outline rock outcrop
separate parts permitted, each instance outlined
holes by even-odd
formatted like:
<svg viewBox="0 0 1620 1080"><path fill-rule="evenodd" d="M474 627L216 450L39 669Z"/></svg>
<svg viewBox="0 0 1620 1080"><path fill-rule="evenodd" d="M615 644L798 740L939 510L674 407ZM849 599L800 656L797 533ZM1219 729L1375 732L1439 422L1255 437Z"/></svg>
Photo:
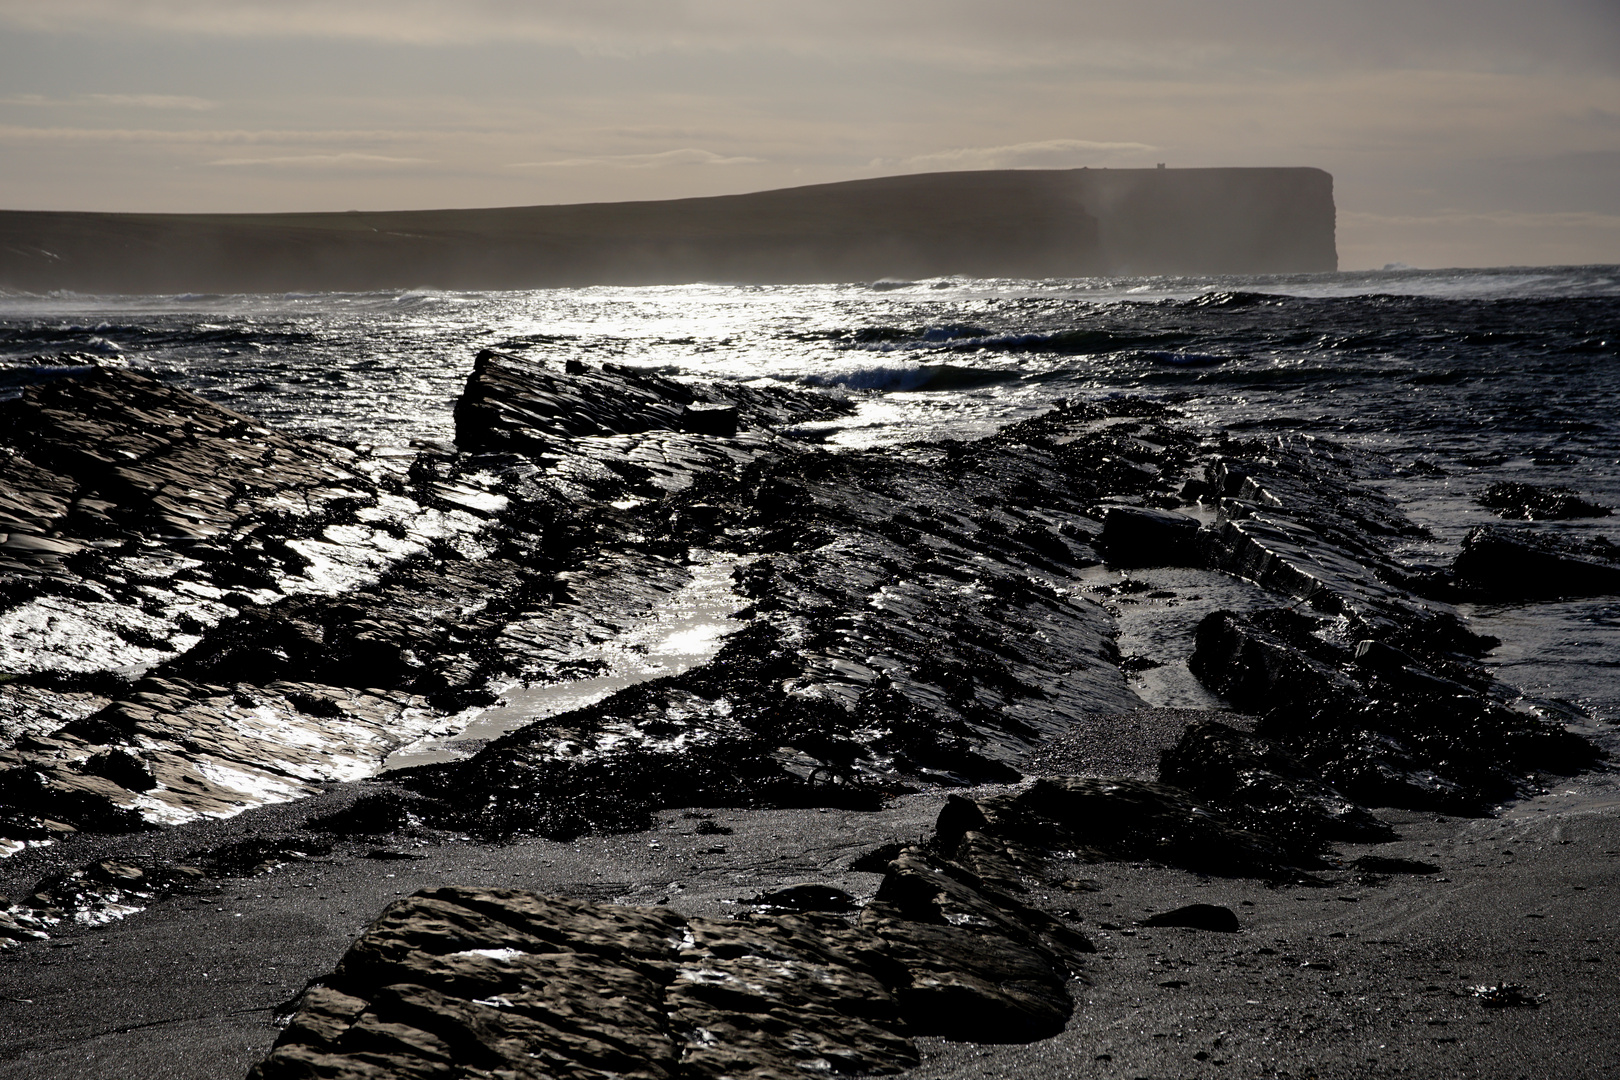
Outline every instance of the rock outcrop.
<svg viewBox="0 0 1620 1080"><path fill-rule="evenodd" d="M541 461L505 453L475 457L425 451L405 468L334 444L283 435L142 375L114 369L70 369L0 407L6 572L0 580L0 658L10 679L0 686L0 843L13 846L76 830L119 831L237 812L246 806L298 797L322 783L369 776L393 750L445 725L450 714L495 700L491 688L514 679L553 680L571 670L584 646L623 632L691 579L683 541L642 538L609 501L657 499L708 472L733 470L772 448L772 436L756 430L732 438L675 431L696 396L675 382L630 374L572 376L567 400L550 399L559 413L579 413L605 398L670 395L663 408L605 437L566 439ZM826 393L742 389L725 399L745 406L746 425L839 413L850 406ZM498 363L491 359L474 375L469 400Z"/></svg>
<svg viewBox="0 0 1620 1080"><path fill-rule="evenodd" d="M843 1074L894 1073L918 1063L913 1037L928 1034L981 1042L1029 1042L1061 1032L1074 1007L1067 988L1094 947L1082 933L1019 895L1068 880L1087 860L1157 858L1223 873L1289 877L1288 854L1264 837L1235 827L1174 789L1132 781L1064 777L982 800L950 799L928 844L895 849L874 898L851 917L809 911L749 913L730 920L695 919L664 908L634 908L492 889L449 887L424 891L391 905L348 950L333 973L313 983L253 1080L312 1076L483 1076L786 1077L807 1070ZM1151 924L1235 930L1235 917L1185 909Z"/></svg>
<svg viewBox="0 0 1620 1080"><path fill-rule="evenodd" d="M710 662L683 675L650 682L552 722L510 733L465 762L419 770L407 781L445 806L440 823L488 836L532 831L560 837L588 827L637 827L658 805L860 804L906 786L1011 780L1014 762L1035 741L1061 731L1082 716L1103 717L1138 705L1118 669L1109 616L1066 587L1074 571L1098 562L1092 543L1109 499L1171 500L1193 442L1161 405L1125 400L1067 408L975 443L842 453L766 454L736 474L714 473L660 503L651 521L660 539L738 552L737 589L752 605L747 623Z"/></svg>
<svg viewBox="0 0 1620 1080"><path fill-rule="evenodd" d="M1469 532L1451 568L1458 588L1483 599L1515 600L1612 595L1620 593L1620 548L1600 535L1587 537L1522 528L1482 526Z"/></svg>
<svg viewBox="0 0 1620 1080"><path fill-rule="evenodd" d="M1582 498L1569 488L1562 486L1540 486L1519 482L1505 482L1492 485L1479 495L1476 501L1481 505L1494 511L1501 517L1529 520L1561 520L1610 516L1612 510Z"/></svg>
<svg viewBox="0 0 1620 1080"><path fill-rule="evenodd" d="M738 383L687 383L612 363L592 372L581 363L558 373L514 356L483 349L477 356L465 389L455 406L457 446L466 451L542 454L582 437L636 434L656 430L731 438L740 430L762 430L847 415L855 409L851 402L824 393L780 387L764 388Z"/></svg>
<svg viewBox="0 0 1620 1080"><path fill-rule="evenodd" d="M1206 489L1219 498L1220 520L1203 541L1205 565L1248 578L1291 600L1284 606L1245 614L1214 612L1199 625L1192 672L1239 710L1261 716L1253 737L1213 728L1195 729L1166 760L1165 777L1237 813L1270 817L1295 845L1378 832L1362 811L1343 802L1432 808L1476 814L1524 790L1528 773L1579 771L1598 759L1597 750L1553 719L1517 703L1515 691L1494 681L1477 659L1496 643L1472 635L1450 605L1412 593L1410 572L1386 553L1387 540L1422 534L1390 501L1357 481L1357 473L1377 475L1381 462L1319 440L1280 440L1219 457L1208 469ZM1466 569L1483 543L1473 538L1458 561ZM1555 563L1547 565L1538 580L1552 581Z"/></svg>

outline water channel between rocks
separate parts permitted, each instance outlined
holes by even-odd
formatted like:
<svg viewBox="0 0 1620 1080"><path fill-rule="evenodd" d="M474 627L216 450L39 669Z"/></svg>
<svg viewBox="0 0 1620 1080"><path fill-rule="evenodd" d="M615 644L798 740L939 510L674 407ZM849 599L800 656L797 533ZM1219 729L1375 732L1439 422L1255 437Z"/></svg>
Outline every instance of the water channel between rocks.
<svg viewBox="0 0 1620 1080"><path fill-rule="evenodd" d="M733 589L732 573L739 561L733 556L693 550L690 554L692 579L635 627L617 636L580 648L570 661L605 665L600 675L543 685L515 686L504 692L499 704L471 713L471 722L451 735L434 734L412 743L391 754L382 764L382 771L465 759L501 736L539 720L577 710L600 701L629 686L657 678L678 675L713 658L729 635L744 625L732 616L750 602Z"/></svg>

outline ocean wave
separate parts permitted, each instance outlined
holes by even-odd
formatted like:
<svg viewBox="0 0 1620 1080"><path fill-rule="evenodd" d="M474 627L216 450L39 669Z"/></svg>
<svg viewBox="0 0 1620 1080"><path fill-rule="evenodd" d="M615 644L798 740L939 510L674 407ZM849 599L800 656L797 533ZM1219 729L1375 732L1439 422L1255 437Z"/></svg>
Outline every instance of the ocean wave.
<svg viewBox="0 0 1620 1080"><path fill-rule="evenodd" d="M997 334L973 325L944 325L917 329L878 325L851 331L812 332L794 335L801 340L821 339L838 341L843 349L879 352L903 351L1032 353L1055 355L1083 355L1112 353L1124 350L1178 345L1191 342L1195 336L1181 331L1121 330L1081 328Z"/></svg>
<svg viewBox="0 0 1620 1080"><path fill-rule="evenodd" d="M0 325L0 349L67 349L117 354L133 349L179 348L194 345L256 347L283 345L296 346L314 344L322 339L315 334L297 330L271 330L248 326L233 327L210 323L170 326L104 322L92 323L37 323Z"/></svg>
<svg viewBox="0 0 1620 1080"><path fill-rule="evenodd" d="M1185 368L1203 368L1216 366L1241 358L1234 356L1193 352L1129 350L1118 355L1125 359L1138 359L1162 366Z"/></svg>
<svg viewBox="0 0 1620 1080"><path fill-rule="evenodd" d="M849 330L845 329L801 332L789 335L798 340L828 340L842 343L843 347L873 351L886 351L898 348L930 348L961 340L976 340L989 336L992 332L984 328L966 324L946 324L937 326L909 327L875 325Z"/></svg>
<svg viewBox="0 0 1620 1080"><path fill-rule="evenodd" d="M966 389L1019 380L1021 372L1003 369L990 369L947 364L892 364L861 367L842 372L806 376L802 380L806 385L887 392L933 391Z"/></svg>
<svg viewBox="0 0 1620 1080"><path fill-rule="evenodd" d="M1279 294L1233 290L1207 293L1186 302L1187 306L1201 308L1239 308L1259 306L1274 306L1288 303L1293 298Z"/></svg>
<svg viewBox="0 0 1620 1080"><path fill-rule="evenodd" d="M950 346L951 351L988 351L1008 353L1039 353L1061 355L1085 355L1111 353L1157 345L1169 346L1193 341L1193 335L1179 331L1077 329L1009 334L967 340L954 343Z"/></svg>
<svg viewBox="0 0 1620 1080"><path fill-rule="evenodd" d="M125 366L117 360L109 365L104 358L82 353L65 353L51 357L39 357L21 361L0 361L0 401L16 399L28 387L87 373L98 366Z"/></svg>

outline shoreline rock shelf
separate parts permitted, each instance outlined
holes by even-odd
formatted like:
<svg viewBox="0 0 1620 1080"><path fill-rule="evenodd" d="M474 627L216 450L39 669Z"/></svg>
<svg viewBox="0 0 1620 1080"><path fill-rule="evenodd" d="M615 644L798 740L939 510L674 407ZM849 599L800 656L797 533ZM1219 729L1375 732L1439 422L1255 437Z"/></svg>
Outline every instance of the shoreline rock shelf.
<svg viewBox="0 0 1620 1080"><path fill-rule="evenodd" d="M309 994L257 1076L643 1075L657 1077L901 1071L916 1063L915 1036L1031 1041L1063 1029L1090 944L1055 897L1098 861L1145 861L1287 885L1331 865L1334 845L1393 840L1379 806L1485 815L1547 773L1573 774L1602 755L1492 678L1480 659L1494 643L1472 634L1445 598L1486 586L1485 555L1511 540L1596 580L1608 554L1493 528L1471 538L1449 576L1402 565L1387 549L1422 531L1370 484L1387 466L1376 456L1313 438L1239 441L1198 431L1169 405L1134 398L1070 403L981 439L832 453L791 437L792 426L849 413L847 397L800 389L687 383L611 366L554 370L520 357L482 352L457 412L459 450L425 449L404 469L343 446L283 436L129 371L91 370L40 385L0 407L6 673L0 688L0 840L44 866L47 841L79 831L113 836L300 798L375 773L390 752L424 734L453 732L508 685L565 683L595 673L593 649L644 622L715 558L733 564L738 626L709 660L501 735L465 759L403 770L284 837L239 850L57 867L0 922L0 938L31 940L62 919L107 919L215 879L255 873L344 837L459 836L481 841L639 830L671 807L877 807L901 793L953 789L930 840L871 856L884 881L866 903L817 912L816 889L798 890L798 906L722 922L668 911L449 885L391 906ZM1113 619L1081 586L1086 570L1180 565L1242 577L1277 596L1274 607L1211 613L1199 624L1191 671L1254 724L1200 720L1165 750L1157 779L1024 776L1031 755L1078 725L1106 725L1143 707L1121 669Z"/></svg>

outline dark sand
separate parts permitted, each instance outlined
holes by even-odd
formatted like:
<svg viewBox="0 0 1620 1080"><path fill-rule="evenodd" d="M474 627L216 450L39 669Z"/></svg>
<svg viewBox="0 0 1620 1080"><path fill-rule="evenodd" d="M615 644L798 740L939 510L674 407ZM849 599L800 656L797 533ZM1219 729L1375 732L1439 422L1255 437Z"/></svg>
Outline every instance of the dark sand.
<svg viewBox="0 0 1620 1080"><path fill-rule="evenodd" d="M1071 910L1100 948L1073 989L1079 1006L1064 1035L1027 1046L983 1046L924 1039L920 1077L1203 1077L1554 1076L1580 1078L1620 1075L1620 961L1612 896L1620 877L1620 784L1605 773L1560 784L1555 792L1511 807L1500 819L1462 820L1386 811L1404 838L1395 844L1338 849L1344 867L1323 875L1324 885L1271 887L1258 880L1213 878L1153 865L1101 863L1085 869L1096 891L1035 894L1045 907ZM492 885L632 904L666 903L687 914L725 915L762 889L803 880L824 881L868 897L881 879L847 869L853 859L881 843L928 836L943 796L927 794L900 799L881 812L703 810L730 835L696 831L702 819L671 810L651 832L559 842L390 844L418 860L369 860L366 840L343 841L332 854L165 902L115 923L74 929L0 953L0 1077L39 1080L164 1076L176 1080L236 1080L267 1051L277 1032L273 1016L310 978L329 972L352 939L391 899L438 884ZM175 853L254 835L283 836L308 816L354 797L346 784L313 802L260 809L234 819L137 837L75 839L56 855L74 866L114 853ZM1194 902L1227 904L1243 921L1238 934L1134 927L1147 914ZM1347 865L1362 854L1420 859L1440 867L1437 874L1368 876ZM1524 984L1540 1007L1487 1008L1471 988L1501 982ZM20 892L40 855L23 855L0 870L6 891ZM1053 756L1106 752L1081 739ZM1178 733L1182 717L1143 717Z"/></svg>

